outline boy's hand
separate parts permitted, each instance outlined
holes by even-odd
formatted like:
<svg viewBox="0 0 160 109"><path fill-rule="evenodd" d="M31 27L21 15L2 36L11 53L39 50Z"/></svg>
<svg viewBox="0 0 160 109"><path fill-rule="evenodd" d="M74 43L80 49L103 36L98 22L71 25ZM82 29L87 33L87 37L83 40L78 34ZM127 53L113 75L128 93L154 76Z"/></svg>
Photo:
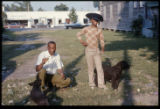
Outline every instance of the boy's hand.
<svg viewBox="0 0 160 109"><path fill-rule="evenodd" d="M104 48L101 49L101 54L104 54Z"/></svg>
<svg viewBox="0 0 160 109"><path fill-rule="evenodd" d="M88 46L89 45L85 42L82 42L83 47L84 46Z"/></svg>
<svg viewBox="0 0 160 109"><path fill-rule="evenodd" d="M80 39L80 43L84 46L88 46L88 45L85 41L81 40Z"/></svg>
<svg viewBox="0 0 160 109"><path fill-rule="evenodd" d="M101 50L101 54L104 54L104 51Z"/></svg>

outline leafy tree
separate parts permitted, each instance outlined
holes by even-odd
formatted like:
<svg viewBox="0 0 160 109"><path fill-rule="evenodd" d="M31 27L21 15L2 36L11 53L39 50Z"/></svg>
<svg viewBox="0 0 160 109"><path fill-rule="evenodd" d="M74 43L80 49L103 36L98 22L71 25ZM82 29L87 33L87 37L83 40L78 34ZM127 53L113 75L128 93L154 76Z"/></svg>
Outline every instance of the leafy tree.
<svg viewBox="0 0 160 109"><path fill-rule="evenodd" d="M69 17L71 21L71 22L76 23L78 18L78 16L77 16L75 8L73 8L70 10Z"/></svg>
<svg viewBox="0 0 160 109"><path fill-rule="evenodd" d="M4 4L4 7L5 11L10 11L10 7L7 3L6 7Z"/></svg>
<svg viewBox="0 0 160 109"><path fill-rule="evenodd" d="M11 4L10 12L11 11L19 11L19 7L17 5L13 4Z"/></svg>
<svg viewBox="0 0 160 109"><path fill-rule="evenodd" d="M17 1L19 2L14 2L16 3L20 6L18 7L19 9L17 10L22 11L33 11L33 7L31 5L30 1L25 1L21 2Z"/></svg>
<svg viewBox="0 0 160 109"><path fill-rule="evenodd" d="M3 26L6 24L7 17L7 14L4 12L2 12L2 16L3 24L2 22Z"/></svg>
<svg viewBox="0 0 160 109"><path fill-rule="evenodd" d="M5 10L8 11L33 11L33 7L31 5L30 1L17 1L13 3L12 2L11 6L7 5L6 7L5 5Z"/></svg>
<svg viewBox="0 0 160 109"><path fill-rule="evenodd" d="M44 11L41 7L37 10L40 11Z"/></svg>
<svg viewBox="0 0 160 109"><path fill-rule="evenodd" d="M141 33L142 31L143 21L143 17L142 16L138 16L138 18L132 21L131 27L132 31L134 34L134 35L138 35L136 36L143 34Z"/></svg>
<svg viewBox="0 0 160 109"><path fill-rule="evenodd" d="M54 8L55 11L68 11L69 9L66 5L61 3L60 5L56 5Z"/></svg>
<svg viewBox="0 0 160 109"><path fill-rule="evenodd" d="M2 15L1 13L2 19L2 31L5 31L4 25L6 24L7 16L7 15L3 9L2 11ZM5 7L5 5L3 4L1 5Z"/></svg>

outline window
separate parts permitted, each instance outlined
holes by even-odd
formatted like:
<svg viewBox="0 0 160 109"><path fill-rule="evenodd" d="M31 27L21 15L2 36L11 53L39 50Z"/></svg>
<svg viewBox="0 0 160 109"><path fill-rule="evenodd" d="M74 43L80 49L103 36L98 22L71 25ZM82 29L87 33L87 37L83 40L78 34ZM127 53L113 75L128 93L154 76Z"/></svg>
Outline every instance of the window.
<svg viewBox="0 0 160 109"><path fill-rule="evenodd" d="M47 19L49 25L50 24L52 23L52 19Z"/></svg>
<svg viewBox="0 0 160 109"><path fill-rule="evenodd" d="M83 19L84 24L88 24L88 19L86 18Z"/></svg>
<svg viewBox="0 0 160 109"><path fill-rule="evenodd" d="M144 7L144 1L140 1L140 7Z"/></svg>
<svg viewBox="0 0 160 109"><path fill-rule="evenodd" d="M140 1L137 1L137 8L141 7L140 6Z"/></svg>
<svg viewBox="0 0 160 109"><path fill-rule="evenodd" d="M38 19L34 19L34 24L37 24L38 23Z"/></svg>
<svg viewBox="0 0 160 109"><path fill-rule="evenodd" d="M135 1L134 4L134 8L137 8L137 1Z"/></svg>
<svg viewBox="0 0 160 109"><path fill-rule="evenodd" d="M60 25L62 22L60 18L58 22L59 22Z"/></svg>

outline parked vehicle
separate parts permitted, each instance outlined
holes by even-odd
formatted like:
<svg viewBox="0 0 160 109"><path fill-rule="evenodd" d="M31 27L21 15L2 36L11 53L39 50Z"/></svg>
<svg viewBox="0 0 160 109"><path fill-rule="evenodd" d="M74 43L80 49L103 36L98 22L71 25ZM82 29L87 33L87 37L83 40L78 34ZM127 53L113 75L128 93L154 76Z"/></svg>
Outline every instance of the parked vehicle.
<svg viewBox="0 0 160 109"><path fill-rule="evenodd" d="M3 27L5 28L24 28L25 26L25 25L17 23L10 23L12 24L8 24Z"/></svg>
<svg viewBox="0 0 160 109"><path fill-rule="evenodd" d="M48 28L49 26L49 25L41 23L39 23L35 25L35 28Z"/></svg>
<svg viewBox="0 0 160 109"><path fill-rule="evenodd" d="M81 28L88 26L90 25L83 25L79 23L74 23L72 24L66 24L65 27L67 29L71 29L76 28L74 29L78 28L76 29Z"/></svg>

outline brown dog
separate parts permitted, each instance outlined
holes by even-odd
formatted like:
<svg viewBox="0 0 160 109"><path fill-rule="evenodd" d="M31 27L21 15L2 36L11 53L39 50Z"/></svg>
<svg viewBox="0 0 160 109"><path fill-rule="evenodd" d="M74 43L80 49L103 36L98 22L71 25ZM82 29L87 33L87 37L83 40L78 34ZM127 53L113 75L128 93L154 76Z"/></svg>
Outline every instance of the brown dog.
<svg viewBox="0 0 160 109"><path fill-rule="evenodd" d="M42 93L41 89L40 85L41 87L41 80L38 79L33 82L29 83L30 86L34 86L33 87L31 91L31 95L30 93L31 98L36 104L41 105L49 105L47 97Z"/></svg>
<svg viewBox="0 0 160 109"><path fill-rule="evenodd" d="M107 81L111 82L112 86L113 89L117 89L118 88L122 73L123 70L128 69L129 69L130 65L125 61L121 61L116 64L117 65L111 66L113 67L104 64L102 65L104 73L104 77L105 83ZM97 77L96 79L96 85L97 83ZM96 74L96 69L95 72Z"/></svg>

